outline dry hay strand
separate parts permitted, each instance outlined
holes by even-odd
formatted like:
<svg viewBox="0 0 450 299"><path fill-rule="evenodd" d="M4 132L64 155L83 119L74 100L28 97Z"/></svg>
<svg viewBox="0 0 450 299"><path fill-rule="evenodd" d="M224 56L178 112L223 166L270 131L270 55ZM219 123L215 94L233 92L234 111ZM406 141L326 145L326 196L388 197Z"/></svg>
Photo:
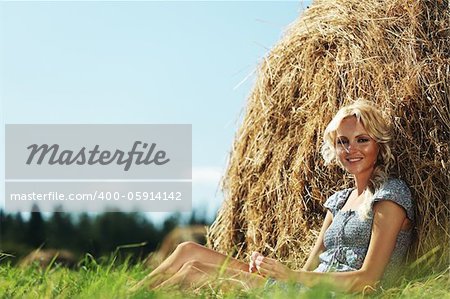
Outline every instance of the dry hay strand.
<svg viewBox="0 0 450 299"><path fill-rule="evenodd" d="M288 29L281 40L261 63L257 80L249 98L243 122L235 138L228 167L222 181L225 201L208 234L208 246L243 259L253 250L278 258L294 267L302 266L316 238L324 215L323 203L333 192L352 185L352 179L337 167L324 167L320 153L323 129L341 106L362 97L380 106L395 130L394 151L397 161L393 174L407 182L417 203L417 241L410 253L411 260L440 245L434 265L448 264L449 224L449 110L450 76L449 1L369 0L326 0L314 2Z"/></svg>

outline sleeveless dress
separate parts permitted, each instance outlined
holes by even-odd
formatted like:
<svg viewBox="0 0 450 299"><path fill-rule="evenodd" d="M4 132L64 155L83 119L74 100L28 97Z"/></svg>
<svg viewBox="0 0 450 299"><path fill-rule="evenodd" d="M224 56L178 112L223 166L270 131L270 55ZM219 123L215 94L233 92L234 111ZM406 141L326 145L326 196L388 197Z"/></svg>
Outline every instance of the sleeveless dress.
<svg viewBox="0 0 450 299"><path fill-rule="evenodd" d="M352 188L342 190L337 192L328 198L324 205L333 215L333 221L324 234L324 245L325 249L319 256L320 263L314 272L334 272L355 271L362 267L368 249L371 236L373 217L373 206L375 202L386 200L391 201L401 206L406 212L406 216L410 219L412 223L411 227L414 227L415 216L414 213L414 206L409 188L402 180L392 178L387 180L379 190L375 192L371 208L368 215L367 219L361 220L357 212L352 210L342 211L341 210L352 192ZM395 247L393 251L389 262L385 269L384 274L381 280L381 284L384 285L396 278L396 270L400 269L412 240L412 228L406 231L402 230L398 234ZM280 283L270 278L267 285L274 285Z"/></svg>

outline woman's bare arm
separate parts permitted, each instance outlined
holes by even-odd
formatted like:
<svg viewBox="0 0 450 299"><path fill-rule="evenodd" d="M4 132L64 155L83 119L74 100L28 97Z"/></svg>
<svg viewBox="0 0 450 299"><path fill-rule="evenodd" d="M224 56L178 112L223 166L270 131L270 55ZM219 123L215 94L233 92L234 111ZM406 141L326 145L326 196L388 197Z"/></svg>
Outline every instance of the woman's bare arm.
<svg viewBox="0 0 450 299"><path fill-rule="evenodd" d="M310 253L308 258L305 264L302 269L306 271L311 271L315 269L319 264L319 256L324 250L325 249L323 239L324 241L324 236L325 232L332 222L333 218L332 212L328 211L327 210L327 213L321 228L321 230L314 246Z"/></svg>
<svg viewBox="0 0 450 299"><path fill-rule="evenodd" d="M304 271L296 271L296 280L308 286L312 286L325 279L337 288L346 291L362 291L366 288L374 287L382 277L386 266L389 261L396 243L396 240L406 216L405 210L397 204L391 201L386 200L378 202L374 205L374 217L370 242L368 250L362 268L356 271L344 272L335 272L323 273Z"/></svg>
<svg viewBox="0 0 450 299"><path fill-rule="evenodd" d="M406 216L405 210L397 204L391 201L386 200L374 204L374 217L369 247L363 264L360 270L345 272L330 272L324 273L301 270L295 271L291 270L280 262L274 259L264 257L257 261L258 270L264 276L282 280L294 280L310 287L325 281L337 289L348 292L370 291L380 280L389 261L396 243L396 240Z"/></svg>

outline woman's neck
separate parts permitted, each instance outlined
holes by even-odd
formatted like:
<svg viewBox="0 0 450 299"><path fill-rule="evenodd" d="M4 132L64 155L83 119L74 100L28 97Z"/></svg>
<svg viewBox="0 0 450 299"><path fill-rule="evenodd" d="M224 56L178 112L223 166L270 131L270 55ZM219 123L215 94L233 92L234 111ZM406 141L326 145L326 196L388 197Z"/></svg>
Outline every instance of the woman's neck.
<svg viewBox="0 0 450 299"><path fill-rule="evenodd" d="M369 184L371 176L372 176L373 172L373 171L369 173L365 173L357 175L354 176L355 183L355 187L358 195L362 194Z"/></svg>

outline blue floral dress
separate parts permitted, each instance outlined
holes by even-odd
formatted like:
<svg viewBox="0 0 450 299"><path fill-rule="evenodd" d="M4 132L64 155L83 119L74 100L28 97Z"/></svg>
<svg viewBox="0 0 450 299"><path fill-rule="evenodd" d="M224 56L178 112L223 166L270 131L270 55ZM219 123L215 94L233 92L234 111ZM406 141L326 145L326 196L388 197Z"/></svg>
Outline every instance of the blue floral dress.
<svg viewBox="0 0 450 299"><path fill-rule="evenodd" d="M324 238L324 252L319 256L320 262L319 266L313 271L317 272L328 272L332 271L339 272L359 270L362 266L368 249L371 236L373 217L373 206L375 202L386 200L392 201L401 206L405 211L408 218L414 223L415 219L413 202L411 196L410 190L404 182L398 179L389 179L385 183L374 195L372 205L367 219L361 220L357 212L352 210L341 211L353 189L347 189L334 193L323 205L333 213L333 221L325 233ZM397 237L396 244L388 264L385 270L382 282L395 276L395 270L399 269L405 257L412 240L412 229L400 231Z"/></svg>
<svg viewBox="0 0 450 299"><path fill-rule="evenodd" d="M320 264L313 272L337 272L354 271L361 268L368 250L371 235L373 219L373 206L375 202L386 200L390 200L401 206L406 212L407 217L414 223L415 219L414 210L414 206L409 188L402 180L392 178L387 180L381 188L375 192L370 210L367 219L361 220L357 212L352 210L341 211L353 189L347 189L339 191L328 198L324 205L328 209L333 213L333 221L324 234L324 245L325 249L319 256ZM397 237L396 244L381 281L382 285L396 277L396 271L402 264L412 240L412 229L408 230L401 230ZM265 286L283 286L283 283L270 278ZM298 289L306 288L298 283Z"/></svg>

